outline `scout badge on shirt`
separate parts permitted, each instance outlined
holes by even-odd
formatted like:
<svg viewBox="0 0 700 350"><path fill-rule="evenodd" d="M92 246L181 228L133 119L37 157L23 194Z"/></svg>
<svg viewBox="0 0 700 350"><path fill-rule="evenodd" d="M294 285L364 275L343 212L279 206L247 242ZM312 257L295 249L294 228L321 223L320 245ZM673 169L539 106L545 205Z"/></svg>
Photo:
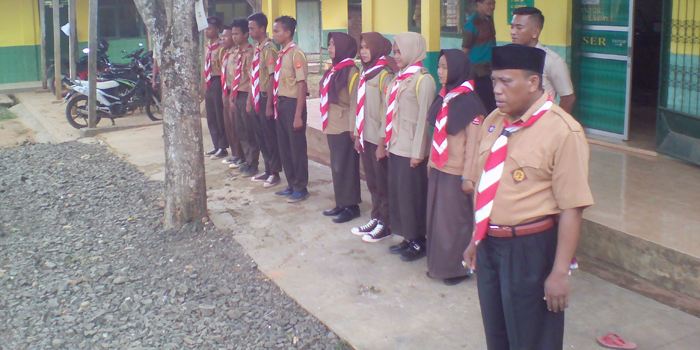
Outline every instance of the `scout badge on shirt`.
<svg viewBox="0 0 700 350"><path fill-rule="evenodd" d="M515 181L516 184L518 184L523 181L527 179L525 174L522 168L518 169L516 169L516 170L512 172L512 176Z"/></svg>

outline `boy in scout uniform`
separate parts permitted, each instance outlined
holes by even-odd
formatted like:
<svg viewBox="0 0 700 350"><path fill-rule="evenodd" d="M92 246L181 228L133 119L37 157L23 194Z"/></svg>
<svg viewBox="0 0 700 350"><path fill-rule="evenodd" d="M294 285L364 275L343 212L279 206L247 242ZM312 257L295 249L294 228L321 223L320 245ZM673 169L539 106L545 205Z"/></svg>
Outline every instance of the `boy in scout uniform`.
<svg viewBox="0 0 700 350"><path fill-rule="evenodd" d="M517 349L559 350L563 348L564 311L568 306L570 289L568 272L578 243L583 210L593 204L588 178L589 149L581 125L560 107L554 104L551 97L542 89L542 75L546 53L538 48L514 44L493 48L493 85L498 108L488 116L480 130L478 152L471 178L478 180L475 204L476 229L472 241L464 254L465 266L478 271L477 283L488 350Z"/></svg>
<svg viewBox="0 0 700 350"><path fill-rule="evenodd" d="M223 48L220 56L221 60L222 74L221 82L223 95L222 94L223 103L225 134L231 149L231 156L222 160L222 164L226 164L231 168L238 168L245 163L245 154L241 145L241 141L238 135L236 120L236 115L232 91L236 66L236 60L234 57L237 50L237 46L233 38L232 30L232 26L226 24L223 28L221 42Z"/></svg>
<svg viewBox="0 0 700 350"><path fill-rule="evenodd" d="M276 125L273 114L267 115L267 111L273 111L273 86L275 66L278 55L278 51L276 47L268 37L266 32L268 24L268 18L262 13L255 13L248 17L248 23L250 36L254 41L255 46L251 69L251 85L249 98L246 107L250 114L256 116L255 132L257 143L264 160L265 172L251 179L255 182L264 182L264 187L269 188L281 183L279 174L282 170L282 165L279 154Z"/></svg>
<svg viewBox="0 0 700 350"><path fill-rule="evenodd" d="M257 121L248 112L246 107L251 84L251 68L253 56L253 50L252 46L248 41L248 21L244 18L237 18L232 22L231 27L232 37L235 45L235 50L229 59L226 71L228 76L232 77L230 86L231 90L230 95L232 110L235 114L235 122L237 137L241 145L246 163L239 167L239 171L244 178L252 177L258 174L259 151L256 140L254 125Z"/></svg>
<svg viewBox="0 0 700 350"><path fill-rule="evenodd" d="M354 59L357 54L357 43L355 39L346 33L338 32L330 32L327 39L329 56L332 61L332 66L324 75L320 83L320 106L322 130L327 136L330 153L331 168L335 198L335 208L323 211L323 215L333 217L332 221L336 223L344 223L360 216L361 195L359 169L359 156L354 147L353 132L355 124L355 96L353 87L359 74L359 70L355 64Z"/></svg>
<svg viewBox="0 0 700 350"><path fill-rule="evenodd" d="M536 47L545 51L546 55L543 77L543 84L544 90L550 94L556 101L557 96L560 99L559 106L571 115L573 110L575 101L575 96L573 86L566 61L556 53L539 42L539 36L543 28L544 21L544 17L542 13L539 9L532 7L521 7L514 10L511 25L511 36L513 43L529 46Z"/></svg>
<svg viewBox="0 0 700 350"><path fill-rule="evenodd" d="M307 199L309 195L307 190L308 178L308 163L306 134L307 110L306 105L308 66L304 52L294 43L293 36L296 26L296 20L289 16L282 16L274 20L273 29L273 40L281 47L275 66L273 86L273 109L267 110L266 114L275 118L277 122L277 132L279 148L283 167L288 184L286 189L275 194L286 198L289 203L295 203Z"/></svg>
<svg viewBox="0 0 700 350"><path fill-rule="evenodd" d="M219 37L220 31L223 27L221 19L217 17L209 17L207 20L209 25L205 30L205 35L209 40L205 52L205 63L204 74L206 87L205 100L207 123L211 136L214 147L212 151L205 153L206 156L211 156L212 159L219 159L228 156L227 148L229 147L225 131L224 118L224 109L222 95L221 70L222 56L223 46Z"/></svg>

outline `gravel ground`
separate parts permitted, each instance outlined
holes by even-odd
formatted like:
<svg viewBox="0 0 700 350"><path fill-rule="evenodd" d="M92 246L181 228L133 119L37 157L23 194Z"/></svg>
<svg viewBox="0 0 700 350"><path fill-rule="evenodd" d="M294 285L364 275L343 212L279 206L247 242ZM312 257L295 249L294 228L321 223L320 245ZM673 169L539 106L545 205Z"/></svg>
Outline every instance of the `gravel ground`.
<svg viewBox="0 0 700 350"><path fill-rule="evenodd" d="M162 216L162 183L149 180L134 167L120 159L101 145L71 142L60 144L35 144L0 150L0 349L186 349L350 349L348 345L287 296L261 273L229 232L218 231L209 224L203 229L188 228L177 232L164 232L160 221Z"/></svg>

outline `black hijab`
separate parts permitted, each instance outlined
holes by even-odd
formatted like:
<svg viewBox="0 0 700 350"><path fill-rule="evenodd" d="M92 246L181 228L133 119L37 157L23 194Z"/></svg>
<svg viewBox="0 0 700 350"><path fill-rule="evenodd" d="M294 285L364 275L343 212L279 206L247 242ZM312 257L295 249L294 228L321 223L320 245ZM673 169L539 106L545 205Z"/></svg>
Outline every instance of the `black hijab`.
<svg viewBox="0 0 700 350"><path fill-rule="evenodd" d="M451 99L449 103L447 126L447 133L450 135L456 135L478 116L487 116L486 111L478 95L474 92L461 94ZM447 62L448 72L447 81L445 85L446 94L466 81L474 78L471 68L471 63L467 55L462 51L458 49L449 49L440 51L440 57L444 56ZM434 126L443 102L443 97L438 95L433 102L428 112L428 119L431 125Z"/></svg>
<svg viewBox="0 0 700 350"><path fill-rule="evenodd" d="M357 42L353 37L345 33L339 32L330 32L328 35L327 42L330 43L331 37L334 41L335 47L335 57L332 61L334 66L336 65L346 58L354 59L357 54L358 47ZM338 97L342 89L348 90L348 82L349 70L351 70L353 66L347 66L335 72L329 83L328 101L333 104L339 104L339 99ZM325 73L321 85L323 81L330 72L330 69Z"/></svg>

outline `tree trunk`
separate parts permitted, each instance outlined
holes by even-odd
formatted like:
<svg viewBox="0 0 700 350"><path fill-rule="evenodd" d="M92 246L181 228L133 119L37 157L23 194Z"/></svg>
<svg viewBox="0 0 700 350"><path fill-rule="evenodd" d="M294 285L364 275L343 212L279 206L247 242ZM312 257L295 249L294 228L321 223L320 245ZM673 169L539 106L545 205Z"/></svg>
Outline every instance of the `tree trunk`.
<svg viewBox="0 0 700 350"><path fill-rule="evenodd" d="M206 188L203 153L202 131L199 104L200 75L199 66L199 39L195 21L194 0L134 0L153 42L154 55L160 68L163 90L162 105L164 109L165 168L165 207L164 224L166 229L178 229L188 223L201 224L201 219L207 216Z"/></svg>
<svg viewBox="0 0 700 350"><path fill-rule="evenodd" d="M253 13L262 12L262 0L247 0L247 1L253 9Z"/></svg>

